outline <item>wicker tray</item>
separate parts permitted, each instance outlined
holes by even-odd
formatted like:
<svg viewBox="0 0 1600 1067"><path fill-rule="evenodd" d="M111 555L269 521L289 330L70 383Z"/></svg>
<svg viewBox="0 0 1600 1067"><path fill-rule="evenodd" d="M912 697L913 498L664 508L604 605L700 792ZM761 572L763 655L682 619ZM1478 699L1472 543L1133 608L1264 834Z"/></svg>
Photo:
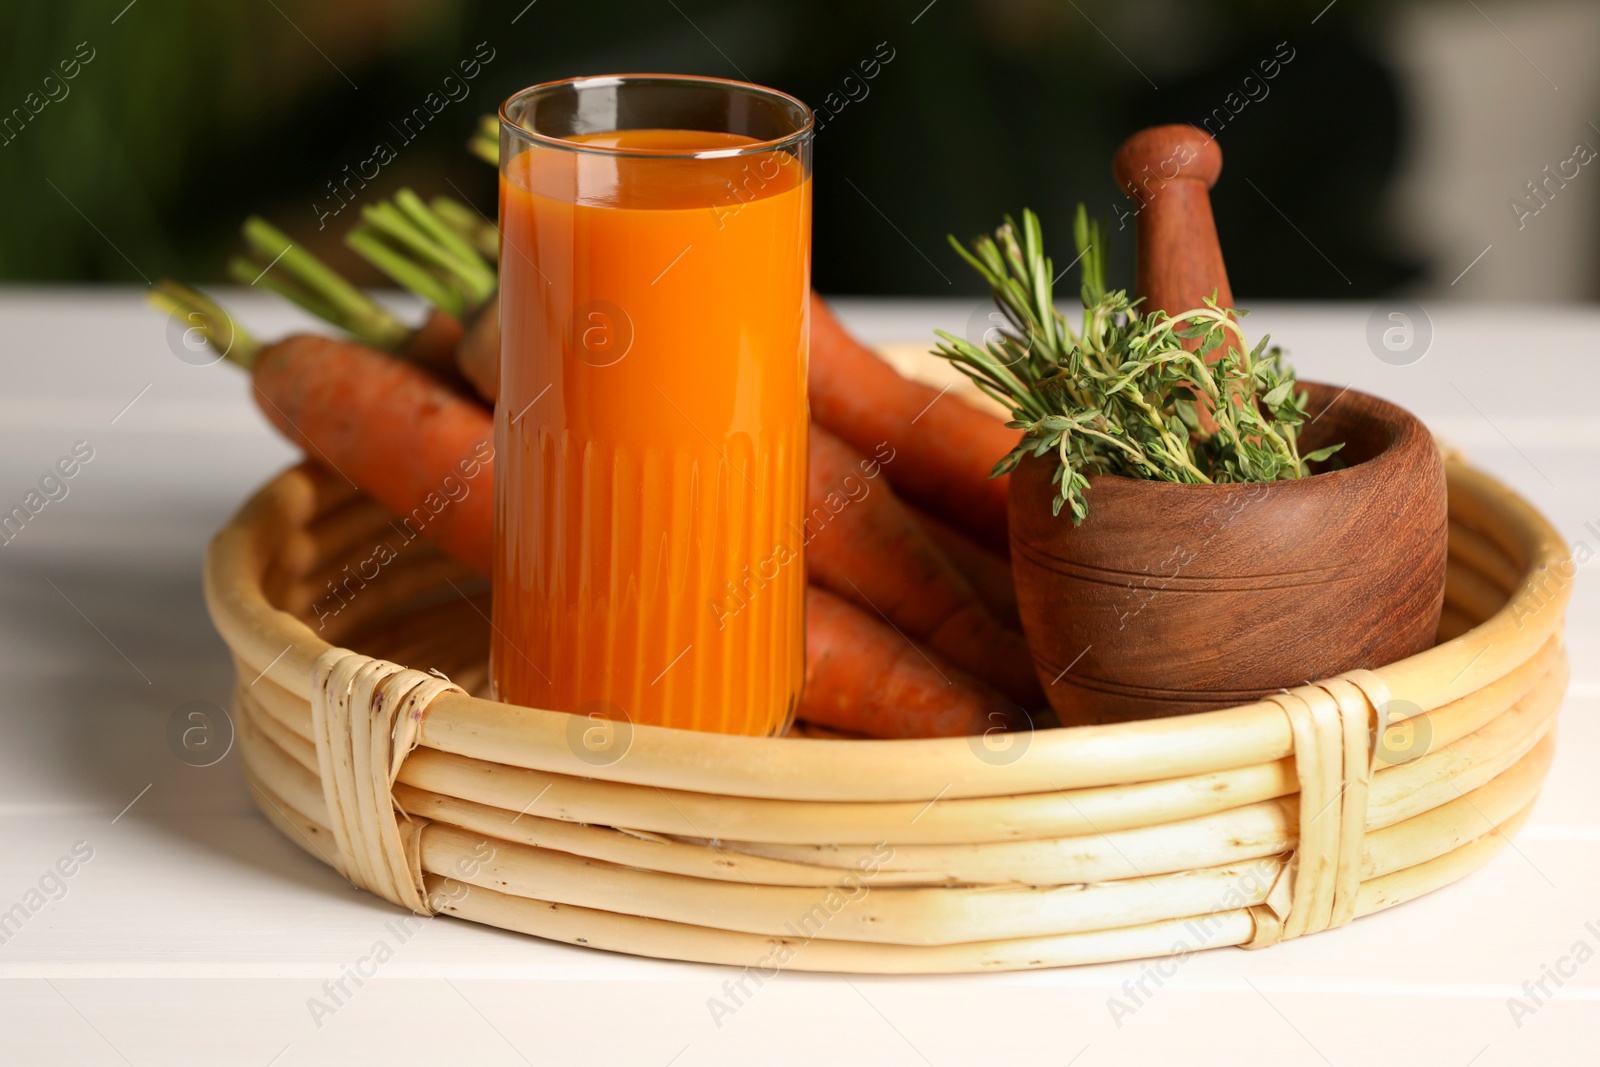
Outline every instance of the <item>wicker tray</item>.
<svg viewBox="0 0 1600 1067"><path fill-rule="evenodd" d="M1568 678L1561 628L1572 564L1556 531L1509 490L1455 458L1450 459L1450 570L1439 646L1406 661L1297 689L1248 706L1176 719L1036 732L995 748L981 739L878 741L732 737L635 726L598 755L584 740L588 719L480 700L488 630L484 586L419 541L379 566L372 549L398 529L378 506L315 468L292 468L264 487L212 542L205 575L209 611L236 659L235 719L248 778L263 812L285 835L356 883L422 914L445 913L554 940L644 955L745 966L855 972L952 972L1047 967L1234 946L1258 947L1344 923L1454 882L1487 861L1526 819L1553 756L1555 718Z"/></svg>

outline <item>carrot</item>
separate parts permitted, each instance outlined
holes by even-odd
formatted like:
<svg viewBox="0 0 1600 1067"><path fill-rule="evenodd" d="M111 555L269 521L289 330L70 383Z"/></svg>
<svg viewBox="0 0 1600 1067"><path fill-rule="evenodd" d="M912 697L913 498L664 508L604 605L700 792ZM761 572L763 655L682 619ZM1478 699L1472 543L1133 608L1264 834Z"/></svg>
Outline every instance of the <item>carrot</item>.
<svg viewBox="0 0 1600 1067"><path fill-rule="evenodd" d="M398 356L438 374L448 375L454 372L456 354L462 342L465 331L461 320L448 312L433 307L424 322L410 333L395 351Z"/></svg>
<svg viewBox="0 0 1600 1067"><path fill-rule="evenodd" d="M882 616L910 637L922 640L956 667L976 676L1022 705L1037 706L1043 701L1026 642L1021 634L1007 628L981 603L971 585L937 548L912 513L877 475L891 470L903 460L897 453L880 451L871 461L815 424L811 426L806 555L809 580Z"/></svg>
<svg viewBox="0 0 1600 1067"><path fill-rule="evenodd" d="M482 398L492 405L498 398L499 380L500 333L498 310L498 293L469 321L465 335L455 353L456 369L475 389Z"/></svg>
<svg viewBox="0 0 1600 1067"><path fill-rule="evenodd" d="M953 667L936 654L923 649L843 600L813 586L807 589L806 680L797 717L822 726L882 738L963 736L1016 725L1020 718L1016 706L990 688Z"/></svg>
<svg viewBox="0 0 1600 1067"><path fill-rule="evenodd" d="M878 736L942 736L975 732L1019 721L1016 704L935 652L939 647L989 673L998 662L1012 665L1000 678L1031 677L1022 640L988 615L963 577L939 553L887 485L866 486L879 469L824 431L814 428L811 475L814 533L809 549L812 578L843 585L929 639L929 650L820 588L807 589L807 687L800 714L819 725ZM198 313L214 346L251 372L255 396L264 413L284 434L402 517L399 521L482 574L490 572L492 557L492 417L482 406L453 392L411 363L358 343L313 335L295 335L263 348L201 294L165 282L152 297L168 310ZM1038 698L1036 686L1020 697Z"/></svg>
<svg viewBox="0 0 1600 1067"><path fill-rule="evenodd" d="M971 584L981 602L1004 624L1013 629L1020 629L1020 617L1014 579L1010 562L1006 557L985 548L941 520L916 509L911 509L929 538L951 563Z"/></svg>
<svg viewBox="0 0 1600 1067"><path fill-rule="evenodd" d="M396 513L406 531L421 534L447 553L483 574L491 570L493 525L492 416L478 404L451 391L419 368L380 351L352 342L315 335L294 335L259 350L252 367L254 394L263 412L280 431Z"/></svg>
<svg viewBox="0 0 1600 1067"><path fill-rule="evenodd" d="M413 366L359 344L299 334L263 349L254 361L254 392L264 412L282 432L340 471L448 553L483 573L490 571L492 544L492 418L479 406L456 395ZM1024 641L990 617L959 573L939 554L885 485L833 515L807 548L813 575L821 581L847 585L958 665L944 673L963 679L958 693L992 695L982 706L987 715L997 699L1009 710L1011 704L956 669L963 666L994 678L1014 699L1037 702L1038 692ZM812 498L827 514L827 497L867 461L822 431L813 431ZM827 649L831 637L808 620L808 642ZM893 666L896 684L910 686L910 661ZM972 705L945 700L932 705L946 710ZM903 647L915 651L908 643L883 626ZM884 705L872 714L887 715L892 705Z"/></svg>
<svg viewBox="0 0 1600 1067"><path fill-rule="evenodd" d="M809 390L813 419L857 449L868 453L885 441L898 455L888 478L907 500L948 521L992 550L1007 551L1007 477L990 478L992 467L1014 447L1021 435L997 418L924 384L905 379L877 355L850 336L820 297L811 295Z"/></svg>

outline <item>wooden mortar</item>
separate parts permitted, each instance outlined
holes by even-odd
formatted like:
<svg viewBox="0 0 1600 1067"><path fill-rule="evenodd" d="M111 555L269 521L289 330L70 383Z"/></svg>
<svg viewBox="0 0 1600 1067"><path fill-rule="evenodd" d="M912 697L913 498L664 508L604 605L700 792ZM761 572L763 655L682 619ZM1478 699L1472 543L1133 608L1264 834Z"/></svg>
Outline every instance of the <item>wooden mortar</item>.
<svg viewBox="0 0 1600 1067"><path fill-rule="evenodd" d="M1434 641L1442 606L1447 545L1446 491L1442 459L1429 431L1405 409L1362 392L1305 382L1311 413L1300 444L1304 453L1342 440L1344 468L1274 483L1191 485L1103 475L1089 478L1088 515L1080 526L1051 513L1053 458L1028 458L1010 475L1010 539L1020 612L1041 684L1064 724L1099 723L1166 716L1245 704L1271 692L1360 668L1375 668L1427 649ZM1207 192L1220 170L1221 150L1199 130L1161 126L1130 138L1117 155L1118 180L1154 175L1140 190L1138 279L1149 306L1181 312L1217 290L1224 306L1231 301Z"/></svg>

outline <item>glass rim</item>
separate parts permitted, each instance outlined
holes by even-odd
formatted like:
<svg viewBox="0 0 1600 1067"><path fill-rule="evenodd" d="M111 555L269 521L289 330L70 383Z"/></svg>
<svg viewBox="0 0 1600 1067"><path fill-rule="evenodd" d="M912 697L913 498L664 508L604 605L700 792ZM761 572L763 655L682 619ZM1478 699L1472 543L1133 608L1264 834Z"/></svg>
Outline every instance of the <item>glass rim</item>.
<svg viewBox="0 0 1600 1067"><path fill-rule="evenodd" d="M565 150L605 156L662 159L700 159L733 158L791 148L809 140L815 131L815 117L812 109L796 97L768 87L737 80L695 75L665 74L623 74L619 75L579 76L535 84L511 94L500 106L498 116L501 128L527 141ZM539 132L510 117L510 108L526 99L568 87L577 89L614 87L626 83L646 83L651 82L691 84L747 93L783 102L798 108L805 121L794 131L781 137L731 148L686 152L623 148L587 144Z"/></svg>

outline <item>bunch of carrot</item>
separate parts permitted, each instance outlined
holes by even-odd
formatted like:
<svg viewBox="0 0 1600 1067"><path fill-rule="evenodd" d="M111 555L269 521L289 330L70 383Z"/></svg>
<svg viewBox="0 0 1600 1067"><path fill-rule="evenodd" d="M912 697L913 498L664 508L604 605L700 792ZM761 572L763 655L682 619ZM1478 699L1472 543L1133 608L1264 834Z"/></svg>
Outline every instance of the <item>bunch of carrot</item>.
<svg viewBox="0 0 1600 1067"><path fill-rule="evenodd" d="M906 378L848 334L820 298L812 297L809 387L813 410L808 506L830 516L807 546L807 677L799 718L843 734L879 737L949 736L1016 727L1044 703L1016 617L1006 545L1005 480L990 478L991 463L1014 445L1016 434L995 417ZM243 231L254 257L236 260L232 272L247 282L256 278L353 337L297 334L266 346L255 343L216 305L193 290L165 281L152 294L153 302L196 323L216 348L252 374L254 396L270 421L313 459L333 467L397 514L411 514L448 476L478 481L484 491L469 493L423 531L442 550L485 575L492 561L492 408L498 384L498 334L493 257L498 233L468 207L442 198L427 204L407 192L367 209L350 246L433 307L421 327L410 329L264 221L252 218ZM835 507L849 479L869 470L875 483L846 507Z"/></svg>

